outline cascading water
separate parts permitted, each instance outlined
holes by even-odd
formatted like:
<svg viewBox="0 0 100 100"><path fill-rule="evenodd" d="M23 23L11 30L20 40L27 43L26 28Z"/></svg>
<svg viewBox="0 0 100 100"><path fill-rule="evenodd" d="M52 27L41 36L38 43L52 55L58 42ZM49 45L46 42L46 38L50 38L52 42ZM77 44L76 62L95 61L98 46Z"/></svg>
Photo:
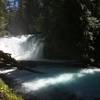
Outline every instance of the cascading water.
<svg viewBox="0 0 100 100"><path fill-rule="evenodd" d="M0 50L1 50L6 53L10 53L12 57L16 59L17 60L28 60L41 59L43 54L42 51L43 53L43 41L41 41L41 39L38 35L32 34L34 35L26 35L14 36L16 37L12 36L8 36L2 37L0 39Z"/></svg>
<svg viewBox="0 0 100 100"><path fill-rule="evenodd" d="M68 83L72 84L71 83L76 81L79 82L76 80L83 78L84 80L84 77L88 77L89 76L94 77L91 75L95 75L100 73L100 69L98 68L87 68L85 69L81 69L77 72L65 73L60 74L53 77L42 78L34 80L31 80L27 82L22 83L22 88L23 86L26 90L27 91L29 92L34 91L38 91L43 88L49 87L50 86L54 86L60 84L64 84L65 82L67 86L67 82Z"/></svg>

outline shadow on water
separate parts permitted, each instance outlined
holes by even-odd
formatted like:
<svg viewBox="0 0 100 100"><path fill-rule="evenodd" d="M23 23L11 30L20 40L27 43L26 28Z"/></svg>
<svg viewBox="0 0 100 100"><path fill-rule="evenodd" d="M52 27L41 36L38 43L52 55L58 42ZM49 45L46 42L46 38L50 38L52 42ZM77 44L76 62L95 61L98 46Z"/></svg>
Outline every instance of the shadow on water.
<svg viewBox="0 0 100 100"><path fill-rule="evenodd" d="M5 76L8 77L9 80L13 80L14 86L17 92L23 93L25 97L25 100L33 100L31 99L40 100L67 100L91 100L96 97L99 97L100 95L100 88L98 88L100 83L100 70L99 68L95 68L77 69L69 68L71 69L67 71L67 68L56 68L58 67L51 69L53 68L49 66L49 69L47 65L47 70L45 67L43 68L45 73L47 73L46 75L42 74L29 72L24 70L16 70L6 74ZM40 70L38 66L37 69L41 71L41 68ZM56 74L55 72L56 70ZM18 84L20 85L17 85ZM84 99L81 99L82 98Z"/></svg>

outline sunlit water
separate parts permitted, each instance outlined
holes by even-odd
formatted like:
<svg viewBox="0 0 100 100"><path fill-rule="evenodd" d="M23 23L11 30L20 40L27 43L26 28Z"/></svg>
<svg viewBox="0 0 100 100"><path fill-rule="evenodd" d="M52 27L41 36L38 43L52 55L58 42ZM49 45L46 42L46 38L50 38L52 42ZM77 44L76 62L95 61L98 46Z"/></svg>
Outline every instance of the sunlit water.
<svg viewBox="0 0 100 100"><path fill-rule="evenodd" d="M77 72L70 73L66 72L68 73L57 74L56 76L52 76L51 74L51 77L42 78L34 79L36 80L32 79L31 80L27 82L27 81L22 83L22 87L26 89L24 90L28 92L34 91L38 91L44 88L46 88L50 86L54 86L60 84L69 84L78 80L79 79L86 77L88 77L88 75L92 76L90 75L97 75L95 74L100 73L100 69L98 68L85 68L87 69L82 69ZM11 68L13 69L1 70L0 73L1 74L11 73L17 70L17 68Z"/></svg>
<svg viewBox="0 0 100 100"><path fill-rule="evenodd" d="M34 91L38 91L44 88L46 88L50 86L55 86L59 84L69 84L78 80L79 79L80 79L84 77L88 77L88 75L94 75L98 73L100 73L100 69L98 68L92 68L88 69L81 69L80 71L73 73L65 73L59 74L55 76L46 78L42 78L35 80L27 82L22 83L22 88L23 86L26 90L27 91L29 92Z"/></svg>
<svg viewBox="0 0 100 100"><path fill-rule="evenodd" d="M3 74L10 73L17 70L17 68L11 68L13 69L4 70L0 70L0 74Z"/></svg>
<svg viewBox="0 0 100 100"><path fill-rule="evenodd" d="M50 74L46 76L41 74L36 73L32 73L27 71L22 70L20 71L15 68L8 70L0 71L0 74L6 74L6 75L9 79L10 80L17 80L16 84L18 82L20 83L18 84L13 86L18 90L15 91L18 91L22 93L27 94L33 95L33 96L28 98L33 98L35 94L39 98L49 97L47 98L50 98L45 100L57 100L55 99L50 99L52 97L52 93L59 97L63 97L65 95L62 93L66 93L66 97L68 92L68 91L74 93L75 93L85 98L84 100L91 100L95 97L96 97L100 96L100 90L99 86L100 82L100 69L98 68L92 68L80 69L76 69L73 71L72 71L73 69L71 69L68 71L64 69L60 73L58 72L54 74L53 75L52 71L53 70L49 71L46 72ZM44 100L45 99L41 99L41 100ZM36 99L39 100L40 100L40 99ZM67 100L65 99L64 99L63 100ZM29 100L31 99L27 99ZM63 99L59 99L61 100Z"/></svg>
<svg viewBox="0 0 100 100"><path fill-rule="evenodd" d="M36 37L34 36L36 35L22 35L20 36L13 37L13 36L8 37L8 36L0 38L0 50L1 50L6 53L10 53L12 57L16 59L17 60L30 60L37 59L42 57L43 44L44 43L39 41L41 40Z"/></svg>

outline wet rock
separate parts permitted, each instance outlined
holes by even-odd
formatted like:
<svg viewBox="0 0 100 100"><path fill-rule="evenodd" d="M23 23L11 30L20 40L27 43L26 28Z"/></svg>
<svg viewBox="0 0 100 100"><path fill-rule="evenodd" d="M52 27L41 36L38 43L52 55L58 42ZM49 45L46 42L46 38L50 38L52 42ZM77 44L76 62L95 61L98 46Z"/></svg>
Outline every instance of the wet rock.
<svg viewBox="0 0 100 100"><path fill-rule="evenodd" d="M4 67L15 66L17 65L17 61L13 58L12 59L11 54L8 53L4 53L3 51L0 51L0 67Z"/></svg>

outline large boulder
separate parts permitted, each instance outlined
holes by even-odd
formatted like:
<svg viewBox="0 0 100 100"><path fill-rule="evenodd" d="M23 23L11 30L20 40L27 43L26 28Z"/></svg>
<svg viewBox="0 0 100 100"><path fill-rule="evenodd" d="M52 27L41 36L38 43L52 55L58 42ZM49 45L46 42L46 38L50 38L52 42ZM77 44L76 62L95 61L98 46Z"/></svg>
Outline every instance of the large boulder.
<svg viewBox="0 0 100 100"><path fill-rule="evenodd" d="M7 53L5 53L2 51L0 51L0 67L2 67L13 66L13 67L17 65L17 61L13 58L12 59L11 54Z"/></svg>

